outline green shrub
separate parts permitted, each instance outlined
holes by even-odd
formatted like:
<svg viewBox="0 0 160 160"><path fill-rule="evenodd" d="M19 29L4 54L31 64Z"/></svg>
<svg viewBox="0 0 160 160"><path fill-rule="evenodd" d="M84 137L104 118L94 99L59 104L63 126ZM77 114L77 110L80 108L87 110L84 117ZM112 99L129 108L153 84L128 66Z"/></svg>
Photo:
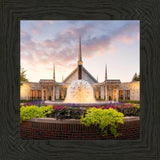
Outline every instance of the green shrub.
<svg viewBox="0 0 160 160"><path fill-rule="evenodd" d="M129 103L140 104L140 101L132 100L125 100L119 99L119 102Z"/></svg>
<svg viewBox="0 0 160 160"><path fill-rule="evenodd" d="M107 134L107 127L109 127L111 134L113 134L116 138L119 134L120 135L117 131L118 124L123 124L123 119L124 115L121 113L111 108L109 109L96 108L94 107L88 109L86 114L81 116L80 123L85 125L86 126L94 125L99 127L99 128L103 133Z"/></svg>
<svg viewBox="0 0 160 160"><path fill-rule="evenodd" d="M140 116L140 107L139 109L137 105L137 107L133 106L134 107L124 108L119 108L116 110L124 114L124 116Z"/></svg>
<svg viewBox="0 0 160 160"><path fill-rule="evenodd" d="M136 104L133 105L132 103L132 106L128 107L125 106L123 107L116 108L117 111L123 113L125 117L126 116L140 116L140 105Z"/></svg>
<svg viewBox="0 0 160 160"><path fill-rule="evenodd" d="M53 111L53 107L50 105L46 106L48 107L42 106L44 107L39 107L35 105L31 105L33 106L22 106L20 109L20 123L23 121L28 120L32 118L42 118L46 117L46 115L51 113Z"/></svg>
<svg viewBox="0 0 160 160"><path fill-rule="evenodd" d="M59 119L80 119L82 114L84 114L85 110L83 110L79 108L75 107L76 108L68 107L54 107L54 109L51 114L48 114L47 117L51 117Z"/></svg>
<svg viewBox="0 0 160 160"><path fill-rule="evenodd" d="M20 103L30 102L41 101L43 99L37 99L31 100L32 99L28 100L20 100Z"/></svg>

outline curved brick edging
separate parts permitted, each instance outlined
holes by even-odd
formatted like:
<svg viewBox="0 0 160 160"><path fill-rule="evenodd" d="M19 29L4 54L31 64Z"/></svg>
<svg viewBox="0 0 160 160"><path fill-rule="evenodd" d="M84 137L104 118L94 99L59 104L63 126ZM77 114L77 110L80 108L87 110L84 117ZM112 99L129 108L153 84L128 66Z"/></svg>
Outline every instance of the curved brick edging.
<svg viewBox="0 0 160 160"><path fill-rule="evenodd" d="M103 133L95 126L86 127L86 126L80 124L80 120L71 119L61 120L57 120L54 118L37 118L25 121L20 125L20 134L22 139L63 139L63 140L67 139L74 140L72 139L78 140L82 139L91 140L112 139L139 139L140 135L140 128L139 124L140 118L138 117L124 117L124 124L118 126L118 132L123 134L122 135L116 138L113 135L109 134L107 136L103 136Z"/></svg>

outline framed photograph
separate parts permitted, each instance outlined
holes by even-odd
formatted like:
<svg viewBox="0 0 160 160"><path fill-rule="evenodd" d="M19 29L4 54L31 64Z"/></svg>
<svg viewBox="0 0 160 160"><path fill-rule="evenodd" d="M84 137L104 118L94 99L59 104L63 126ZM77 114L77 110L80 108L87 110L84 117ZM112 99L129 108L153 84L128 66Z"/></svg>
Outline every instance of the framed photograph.
<svg viewBox="0 0 160 160"><path fill-rule="evenodd" d="M20 129L20 135L22 139L52 139L56 140L60 139L65 140L91 140L128 139L133 140L140 138L140 83L139 64L139 59L140 55L139 51L140 21L136 20L129 21L129 20L122 21L110 20L77 20L71 21L41 20L22 20L20 23L20 49L21 58L20 89L20 97L21 101L20 110L20 120L21 124Z"/></svg>
<svg viewBox="0 0 160 160"><path fill-rule="evenodd" d="M145 1L94 1L90 2L70 1L66 2L62 1L54 2L47 0L43 2L37 1L21 1L15 0L11 1L3 0L0 3L0 15L1 23L0 28L1 34L0 38L1 64L1 100L2 105L0 109L1 120L0 123L0 139L1 143L0 148L0 159L48 159L52 158L59 159L107 159L153 159L158 160L160 157L160 145L159 137L160 131L158 127L160 119L159 99L158 95L159 91L158 79L159 75L159 47L158 43L159 13L158 6L160 5L158 1L151 2Z"/></svg>

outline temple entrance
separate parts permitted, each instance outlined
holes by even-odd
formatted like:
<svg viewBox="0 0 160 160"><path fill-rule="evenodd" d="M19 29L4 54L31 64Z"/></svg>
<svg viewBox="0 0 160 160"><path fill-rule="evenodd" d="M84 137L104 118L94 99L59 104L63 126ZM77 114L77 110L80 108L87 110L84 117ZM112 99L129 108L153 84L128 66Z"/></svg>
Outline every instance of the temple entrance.
<svg viewBox="0 0 160 160"><path fill-rule="evenodd" d="M117 91L118 90L114 89L113 100L114 101L116 101L117 97Z"/></svg>
<svg viewBox="0 0 160 160"><path fill-rule="evenodd" d="M43 93L44 100L46 100L46 90L44 90Z"/></svg>

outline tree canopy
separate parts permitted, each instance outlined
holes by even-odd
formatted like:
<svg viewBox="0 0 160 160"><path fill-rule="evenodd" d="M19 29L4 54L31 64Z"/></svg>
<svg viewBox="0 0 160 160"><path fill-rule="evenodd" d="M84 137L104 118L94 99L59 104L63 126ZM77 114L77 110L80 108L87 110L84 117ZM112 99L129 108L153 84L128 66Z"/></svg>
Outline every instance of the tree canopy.
<svg viewBox="0 0 160 160"><path fill-rule="evenodd" d="M28 78L27 80L26 75L25 73L27 71L23 69L25 68L21 68L20 75L20 82L22 86L22 82L28 82Z"/></svg>
<svg viewBox="0 0 160 160"><path fill-rule="evenodd" d="M134 81L140 81L140 73L138 76L137 73L135 73L132 79L132 83Z"/></svg>

